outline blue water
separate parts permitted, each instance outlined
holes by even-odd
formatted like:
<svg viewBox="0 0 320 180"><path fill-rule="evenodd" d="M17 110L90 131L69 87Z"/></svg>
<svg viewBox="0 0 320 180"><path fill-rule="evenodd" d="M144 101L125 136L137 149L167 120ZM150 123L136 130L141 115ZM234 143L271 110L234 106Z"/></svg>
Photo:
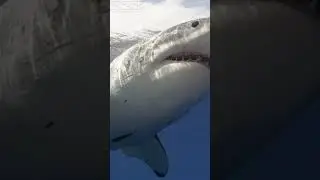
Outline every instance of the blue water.
<svg viewBox="0 0 320 180"><path fill-rule="evenodd" d="M169 171L167 175L164 179L167 180L206 180L210 179L210 103L210 98L208 97L193 108L187 115L183 117L175 124L169 127L159 134L159 136L167 152L169 160ZM144 163L137 159L124 156L120 151L110 152L110 180L127 180L131 179L138 180L149 180L158 179L153 172Z"/></svg>
<svg viewBox="0 0 320 180"><path fill-rule="evenodd" d="M295 121L288 129L283 132L281 137L259 154L256 159L244 166L231 180L268 180L275 179L288 180L298 180L302 179L309 180L320 180L320 174L320 99L312 104L302 115L295 117ZM209 111L210 105L209 97L193 108L181 121L172 125L159 135L167 151L170 162L169 172L165 180L206 180L210 178L210 133ZM111 152L111 180L137 179L146 180L158 179L148 167L138 160L126 157L119 152Z"/></svg>

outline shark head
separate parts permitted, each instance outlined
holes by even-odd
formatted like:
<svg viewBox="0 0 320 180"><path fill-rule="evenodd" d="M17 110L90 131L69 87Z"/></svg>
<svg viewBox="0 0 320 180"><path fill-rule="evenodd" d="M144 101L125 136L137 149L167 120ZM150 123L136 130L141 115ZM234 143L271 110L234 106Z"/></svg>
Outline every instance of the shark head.
<svg viewBox="0 0 320 180"><path fill-rule="evenodd" d="M186 63L190 62L194 63L200 63L205 65L209 67L210 49L210 18L205 18L187 22L186 22L168 29L160 33L145 44L148 45L153 44L146 49L146 55L148 55L150 63L161 63L165 62L180 63Z"/></svg>
<svg viewBox="0 0 320 180"><path fill-rule="evenodd" d="M154 171L160 177L164 177L168 170L168 160L164 149L157 135L157 133L187 112L189 108L199 101L209 90L210 80L210 18L203 18L183 23L170 28L162 32L143 42L137 44L125 51L111 62L110 67L110 145L111 149L121 149L127 155L138 158L146 162Z"/></svg>
<svg viewBox="0 0 320 180"><path fill-rule="evenodd" d="M120 79L124 82L128 78L136 76L157 68L170 64L175 66L175 68L187 68L193 66L203 65L209 68L210 52L210 18L202 18L180 24L163 31L146 41L135 45L119 56L110 64L111 75L111 80ZM116 68L118 73L112 72ZM111 86L114 86L113 82L111 82ZM115 75L119 77L114 77Z"/></svg>

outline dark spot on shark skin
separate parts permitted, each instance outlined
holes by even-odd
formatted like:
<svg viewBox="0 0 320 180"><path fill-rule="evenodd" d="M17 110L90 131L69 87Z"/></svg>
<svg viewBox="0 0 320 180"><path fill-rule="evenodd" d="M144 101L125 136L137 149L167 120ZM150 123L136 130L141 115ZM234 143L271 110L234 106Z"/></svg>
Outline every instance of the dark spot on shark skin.
<svg viewBox="0 0 320 180"><path fill-rule="evenodd" d="M44 127L48 129L54 125L54 122L51 121Z"/></svg>
<svg viewBox="0 0 320 180"><path fill-rule="evenodd" d="M133 133L127 133L129 134L122 135L113 139L112 138L112 142L118 142L123 140L124 139L129 137L133 135Z"/></svg>
<svg viewBox="0 0 320 180"><path fill-rule="evenodd" d="M128 100L124 100L124 103L128 102L126 101Z"/></svg>
<svg viewBox="0 0 320 180"><path fill-rule="evenodd" d="M194 28L198 26L199 25L199 21L195 21L193 22L192 22L191 26Z"/></svg>

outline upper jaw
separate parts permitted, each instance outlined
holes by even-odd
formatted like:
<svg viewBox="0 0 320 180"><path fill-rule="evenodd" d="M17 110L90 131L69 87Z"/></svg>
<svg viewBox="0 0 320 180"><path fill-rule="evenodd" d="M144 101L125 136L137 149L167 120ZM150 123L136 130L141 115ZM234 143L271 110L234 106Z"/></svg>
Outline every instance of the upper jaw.
<svg viewBox="0 0 320 180"><path fill-rule="evenodd" d="M169 61L184 62L194 62L199 63L206 66L210 68L209 64L210 58L209 56L201 53L195 52L182 52L180 53L175 54L168 56L169 57L165 58L165 61Z"/></svg>
<svg viewBox="0 0 320 180"><path fill-rule="evenodd" d="M171 28L157 35L144 44L146 50L141 54L145 57L150 57L150 62L160 62L166 59L171 56L171 57L175 56L179 59L181 54L185 54L189 53L190 54L195 53L195 55L199 55L203 57L210 57L210 22L208 18L197 20L201 23L197 27L193 28L191 27L192 21L181 24Z"/></svg>
<svg viewBox="0 0 320 180"><path fill-rule="evenodd" d="M151 59L151 61L156 62L160 62L164 60L178 61L193 62L197 62L202 64L207 65L209 64L210 56L210 31L207 31L207 32L200 34L196 37L187 37L180 40L170 42L168 45L160 46L153 50L153 55L154 55Z"/></svg>

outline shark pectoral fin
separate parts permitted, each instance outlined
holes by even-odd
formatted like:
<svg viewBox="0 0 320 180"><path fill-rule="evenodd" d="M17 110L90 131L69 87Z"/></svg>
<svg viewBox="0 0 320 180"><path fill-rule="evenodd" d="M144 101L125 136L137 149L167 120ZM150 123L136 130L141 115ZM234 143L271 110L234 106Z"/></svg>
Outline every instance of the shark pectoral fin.
<svg viewBox="0 0 320 180"><path fill-rule="evenodd" d="M145 143L139 146L134 146L126 147L122 149L123 153L129 156L135 157L145 162L155 173L158 177L164 177L167 173L169 164L167 155L165 150L158 137L159 136L155 136L152 140Z"/></svg>

